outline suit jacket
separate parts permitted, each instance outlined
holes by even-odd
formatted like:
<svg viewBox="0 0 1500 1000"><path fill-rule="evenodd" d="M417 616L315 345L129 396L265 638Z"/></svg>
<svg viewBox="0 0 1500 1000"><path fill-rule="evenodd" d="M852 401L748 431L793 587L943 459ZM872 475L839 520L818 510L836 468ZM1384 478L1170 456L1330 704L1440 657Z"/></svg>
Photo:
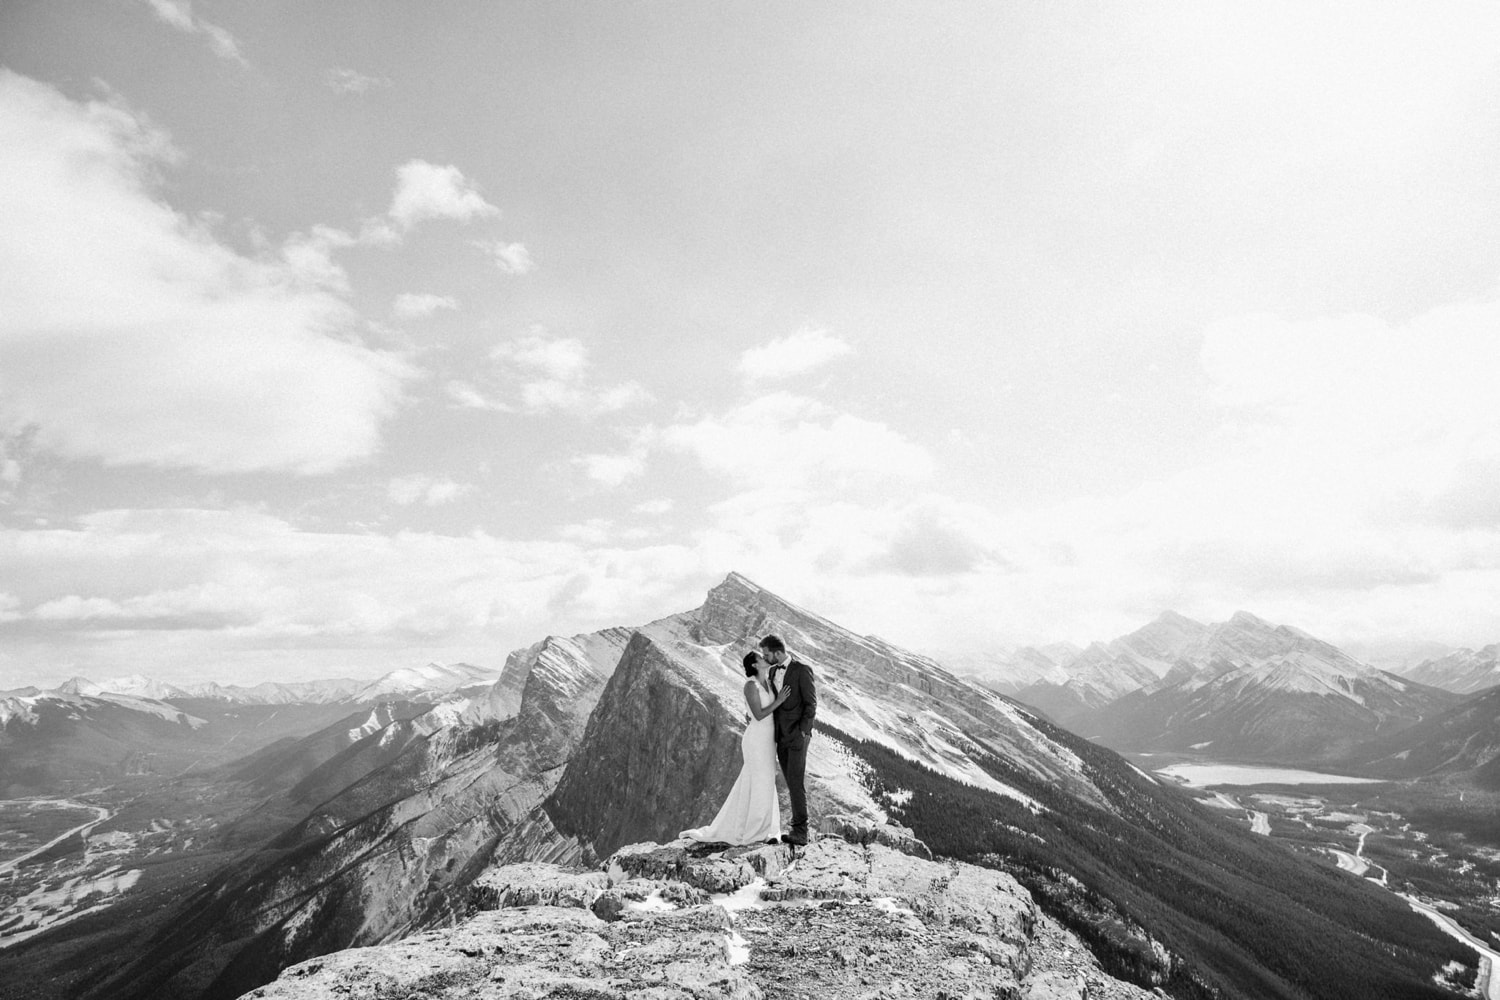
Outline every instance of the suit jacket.
<svg viewBox="0 0 1500 1000"><path fill-rule="evenodd" d="M786 666L780 680L780 688L789 688L791 692L783 703L774 710L774 720L777 744L789 743L799 735L811 737L817 706L815 681L811 666L793 658Z"/></svg>

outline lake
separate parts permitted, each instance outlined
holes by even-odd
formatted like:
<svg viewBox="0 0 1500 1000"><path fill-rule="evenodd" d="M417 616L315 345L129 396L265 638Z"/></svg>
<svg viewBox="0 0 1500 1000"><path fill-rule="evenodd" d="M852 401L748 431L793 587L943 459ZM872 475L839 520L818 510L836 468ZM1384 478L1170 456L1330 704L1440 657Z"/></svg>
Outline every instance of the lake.
<svg viewBox="0 0 1500 1000"><path fill-rule="evenodd" d="M1159 769L1156 774L1180 781L1192 787L1205 787L1219 785L1306 784L1318 785L1370 783L1379 783L1379 779L1372 779L1277 767L1205 763L1200 764L1178 763Z"/></svg>

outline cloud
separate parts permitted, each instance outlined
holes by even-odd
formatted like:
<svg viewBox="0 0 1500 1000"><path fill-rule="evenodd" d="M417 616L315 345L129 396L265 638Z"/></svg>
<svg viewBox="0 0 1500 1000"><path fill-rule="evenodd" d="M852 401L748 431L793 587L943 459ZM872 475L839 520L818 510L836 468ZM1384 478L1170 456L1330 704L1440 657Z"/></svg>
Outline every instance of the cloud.
<svg viewBox="0 0 1500 1000"><path fill-rule="evenodd" d="M576 460L590 479L607 487L617 487L628 481L644 474L646 463L646 456L643 452L614 454L588 454Z"/></svg>
<svg viewBox="0 0 1500 1000"><path fill-rule="evenodd" d="M591 378L587 346L575 338L553 338L539 331L500 343L490 353L490 358L501 367L494 386L482 389L467 381L449 382L448 395L464 407L533 414L561 413L590 417L619 411L651 401L651 396L635 382L599 386Z"/></svg>
<svg viewBox="0 0 1500 1000"><path fill-rule="evenodd" d="M346 296L350 289L347 274L333 259L333 251L353 245L357 239L331 226L317 225L307 232L293 234L282 247L282 258L288 268L305 284L323 287Z"/></svg>
<svg viewBox="0 0 1500 1000"><path fill-rule="evenodd" d="M490 353L492 359L513 364L528 374L541 376L550 381L575 382L582 380L588 367L588 350L581 341L571 338L549 338L544 334L536 333L499 344Z"/></svg>
<svg viewBox="0 0 1500 1000"><path fill-rule="evenodd" d="M402 293L397 296L393 303L393 312L401 319L408 320L427 317L440 310L455 310L459 308L459 303L454 297L425 293Z"/></svg>
<svg viewBox="0 0 1500 1000"><path fill-rule="evenodd" d="M436 219L449 219L465 222L473 219L499 216L499 209L487 202L457 167L451 165L441 166L421 160L413 160L397 168L397 186L388 215L401 230L408 230L421 221Z"/></svg>
<svg viewBox="0 0 1500 1000"><path fill-rule="evenodd" d="M158 19L177 30L185 33L203 35L208 41L211 49L219 58L248 67L248 63L239 50L238 43L230 32L198 17L192 12L190 0L145 0Z"/></svg>
<svg viewBox="0 0 1500 1000"><path fill-rule="evenodd" d="M1308 509L1329 520L1347 522L1351 513L1388 520L1431 523L1465 510L1464 519L1486 505L1493 513L1488 525L1500 527L1500 412L1496 405L1493 373L1500 368L1500 301L1443 307L1396 326L1366 315L1288 323L1265 315L1217 323L1205 333L1201 362L1210 380L1210 398L1234 417L1234 440L1261 482L1275 481L1277 494L1291 498L1300 512L1271 496L1257 496L1256 505L1267 504L1291 521L1304 521Z"/></svg>
<svg viewBox="0 0 1500 1000"><path fill-rule="evenodd" d="M349 68L330 68L324 75L325 84L336 93L343 95L354 94L364 94L376 88L383 88L391 86L391 81L387 78L370 76Z"/></svg>
<svg viewBox="0 0 1500 1000"><path fill-rule="evenodd" d="M414 474L409 476L393 478L387 485L387 495L396 504L405 506L420 502L428 506L436 506L453 501L473 491L474 487L447 479L439 479L421 474Z"/></svg>
<svg viewBox="0 0 1500 1000"><path fill-rule="evenodd" d="M739 362L739 370L748 381L775 380L805 373L852 352L852 346L822 329L806 328L786 337L776 339L765 345L743 352Z"/></svg>
<svg viewBox="0 0 1500 1000"><path fill-rule="evenodd" d="M263 680L271 672L306 677L345 672L351 660L376 673L449 648L455 657L498 666L507 652L551 633L602 627L606 620L645 621L659 616L659 608L691 608L711 574L682 546L640 546L629 549L576 540L525 541L499 538L480 532L458 536L406 531L392 536L302 531L277 518L249 510L106 510L82 518L74 529L0 530L0 594L11 595L0 621L5 659L32 672L144 667L166 680L198 676L208 660L223 680Z"/></svg>
<svg viewBox="0 0 1500 1000"><path fill-rule="evenodd" d="M352 335L357 318L340 291L342 274L327 255L340 241L331 229L290 240L281 260L244 257L216 240L209 230L169 208L153 192L153 178L175 156L165 135L117 104L75 103L45 84L0 69L0 271L0 432L34 431L35 449L69 457L220 472L272 470L322 474L365 458L377 450L383 421L395 411L412 370L399 356L363 347Z"/></svg>
<svg viewBox="0 0 1500 1000"><path fill-rule="evenodd" d="M488 253L502 272L513 275L524 275L534 269L534 264L526 247L519 243L494 240L492 241L476 241L474 245Z"/></svg>
<svg viewBox="0 0 1500 1000"><path fill-rule="evenodd" d="M768 393L721 415L709 415L691 422L680 422L649 432L652 444L694 456L704 467L743 483L753 483L770 476L796 482L815 483L827 477L865 477L918 480L928 477L935 468L930 454L885 424L838 411L813 399L785 392Z"/></svg>

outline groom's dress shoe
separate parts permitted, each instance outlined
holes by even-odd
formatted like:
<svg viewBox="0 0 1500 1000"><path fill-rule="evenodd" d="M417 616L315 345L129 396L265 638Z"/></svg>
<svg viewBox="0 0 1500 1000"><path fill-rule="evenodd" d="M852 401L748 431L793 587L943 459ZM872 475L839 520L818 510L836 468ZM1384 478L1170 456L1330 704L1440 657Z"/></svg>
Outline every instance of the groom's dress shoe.
<svg viewBox="0 0 1500 1000"><path fill-rule="evenodd" d="M805 835L799 835L789 834L783 836L781 839L783 843L794 846L806 846L808 841Z"/></svg>

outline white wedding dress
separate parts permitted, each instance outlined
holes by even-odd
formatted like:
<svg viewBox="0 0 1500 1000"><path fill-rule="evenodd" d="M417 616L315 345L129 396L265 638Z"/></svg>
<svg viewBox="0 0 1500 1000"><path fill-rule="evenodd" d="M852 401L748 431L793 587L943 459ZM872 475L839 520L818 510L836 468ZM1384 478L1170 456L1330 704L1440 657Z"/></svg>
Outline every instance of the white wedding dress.
<svg viewBox="0 0 1500 1000"><path fill-rule="evenodd" d="M742 737L742 768L725 802L709 825L680 832L679 837L706 843L727 843L735 846L763 843L781 836L780 811L775 779L777 767L774 736L774 715L768 713L762 720L749 719ZM762 709L775 698L757 683L755 687L758 703Z"/></svg>

